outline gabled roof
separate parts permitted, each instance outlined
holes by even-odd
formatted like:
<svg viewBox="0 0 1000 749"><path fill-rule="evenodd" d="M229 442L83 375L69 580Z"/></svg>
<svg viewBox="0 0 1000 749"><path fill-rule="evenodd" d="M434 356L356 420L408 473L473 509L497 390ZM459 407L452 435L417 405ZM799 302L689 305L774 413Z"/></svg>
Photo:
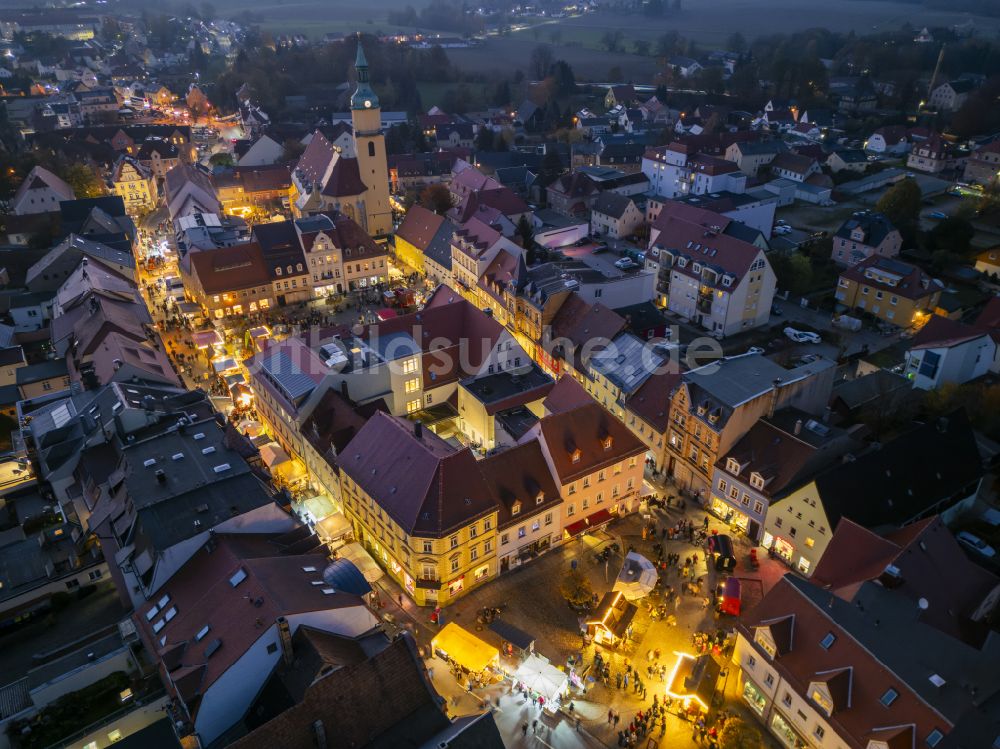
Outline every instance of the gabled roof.
<svg viewBox="0 0 1000 749"><path fill-rule="evenodd" d="M651 375L626 401L625 406L626 410L640 418L658 433L665 433L669 420L671 398L674 390L681 380L681 373L660 373Z"/></svg>
<svg viewBox="0 0 1000 749"><path fill-rule="evenodd" d="M192 273L196 275L206 294L214 294L246 288L270 285L271 279L267 265L259 245L252 243L236 246L189 253L189 262Z"/></svg>
<svg viewBox="0 0 1000 749"><path fill-rule="evenodd" d="M950 348L989 335L989 331L978 327L940 316L935 314L930 319L911 340L911 350L930 348Z"/></svg>
<svg viewBox="0 0 1000 749"><path fill-rule="evenodd" d="M430 244L438 230L445 221L445 217L437 214L419 205L414 205L408 210L404 219L397 230L395 235L424 252Z"/></svg>
<svg viewBox="0 0 1000 749"><path fill-rule="evenodd" d="M646 446L620 422L595 401L568 411L550 414L542 418L537 426L539 439L544 442L559 481L563 485L619 462L626 458L636 456L645 452ZM611 439L610 446L606 445L607 439Z"/></svg>
<svg viewBox="0 0 1000 749"><path fill-rule="evenodd" d="M552 476L538 440L532 439L520 445L512 447L489 456L479 463L487 485L491 487L498 507L498 527L503 528L510 524L516 524L542 512L548 512L561 503L559 489ZM514 504L519 503L518 514L513 513Z"/></svg>
<svg viewBox="0 0 1000 749"><path fill-rule="evenodd" d="M951 501L970 492L985 472L972 427L963 409L935 422L921 425L874 450L819 474L814 480L831 528L835 527L840 518L847 517L869 528L901 525L947 507Z"/></svg>
<svg viewBox="0 0 1000 749"><path fill-rule="evenodd" d="M330 197L346 197L359 195L367 191L367 187L360 175L358 159L339 156L335 162L327 180L322 188L322 195Z"/></svg>
<svg viewBox="0 0 1000 749"><path fill-rule="evenodd" d="M836 237L850 240L853 232L860 228L863 233L863 242L870 246L878 247L890 233L896 232L896 228L884 214L870 211L864 211L855 214L846 220L835 233Z"/></svg>
<svg viewBox="0 0 1000 749"><path fill-rule="evenodd" d="M633 202L631 198L611 191L606 191L599 194L593 206L592 213L599 213L619 220L624 215L628 208Z"/></svg>
<svg viewBox="0 0 1000 749"><path fill-rule="evenodd" d="M943 287L940 281L932 278L918 267L895 259L873 255L841 272L841 276L857 283L884 289L892 294L911 299L922 299L940 291ZM899 279L894 286L865 274L869 267L876 275L888 274Z"/></svg>
<svg viewBox="0 0 1000 749"><path fill-rule="evenodd" d="M589 394L575 378L568 374L563 374L558 380L543 402L543 407L547 413L562 413L590 403L594 401Z"/></svg>
<svg viewBox="0 0 1000 749"><path fill-rule="evenodd" d="M63 200L74 200L76 196L72 188L63 180L47 169L41 166L35 166L20 184L12 200L12 204L17 204L24 196L28 190L46 188L53 190Z"/></svg>
<svg viewBox="0 0 1000 749"><path fill-rule="evenodd" d="M457 449L427 429L421 429L419 437L414 422L379 412L374 414L345 448L339 462L341 470L367 494L409 535L441 537L495 510L495 499L468 447Z"/></svg>
<svg viewBox="0 0 1000 749"><path fill-rule="evenodd" d="M804 175L808 173L815 162L813 158L789 152L783 152L778 154L770 164L771 170L783 170L792 172L796 174Z"/></svg>

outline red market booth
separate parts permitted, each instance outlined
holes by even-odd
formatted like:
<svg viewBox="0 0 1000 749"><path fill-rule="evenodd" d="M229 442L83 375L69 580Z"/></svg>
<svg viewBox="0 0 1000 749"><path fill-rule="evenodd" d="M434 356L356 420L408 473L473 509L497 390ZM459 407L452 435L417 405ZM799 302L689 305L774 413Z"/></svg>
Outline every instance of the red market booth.
<svg viewBox="0 0 1000 749"><path fill-rule="evenodd" d="M738 578L730 576L720 583L717 592L717 601L718 611L722 614L734 616L740 616L741 600L741 583Z"/></svg>

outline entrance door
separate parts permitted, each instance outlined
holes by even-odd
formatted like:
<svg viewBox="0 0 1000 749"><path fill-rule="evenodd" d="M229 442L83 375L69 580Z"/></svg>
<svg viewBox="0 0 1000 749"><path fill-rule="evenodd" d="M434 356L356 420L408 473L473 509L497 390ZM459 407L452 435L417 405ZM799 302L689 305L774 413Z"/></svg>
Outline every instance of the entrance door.
<svg viewBox="0 0 1000 749"><path fill-rule="evenodd" d="M760 531L760 525L758 521L750 519L748 524L747 533L748 536L755 541L758 540Z"/></svg>
<svg viewBox="0 0 1000 749"><path fill-rule="evenodd" d="M285 295L278 295L276 298L277 305L280 306L284 306L285 304Z"/></svg>

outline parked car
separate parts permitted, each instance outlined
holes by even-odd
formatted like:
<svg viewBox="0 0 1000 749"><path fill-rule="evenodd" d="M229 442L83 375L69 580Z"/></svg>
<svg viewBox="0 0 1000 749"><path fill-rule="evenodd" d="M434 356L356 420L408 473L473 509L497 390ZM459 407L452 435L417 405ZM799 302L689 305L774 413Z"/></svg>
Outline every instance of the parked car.
<svg viewBox="0 0 1000 749"><path fill-rule="evenodd" d="M962 545L983 557L990 558L995 557L996 553L995 549L979 537L970 532L963 531L956 534L956 540Z"/></svg>
<svg viewBox="0 0 1000 749"><path fill-rule="evenodd" d="M949 217L946 214L940 211L935 211L928 214L928 217L935 220L943 220Z"/></svg>
<svg viewBox="0 0 1000 749"><path fill-rule="evenodd" d="M753 347L749 347L746 353L749 354L763 354L765 349L755 346L751 346Z"/></svg>
<svg viewBox="0 0 1000 749"><path fill-rule="evenodd" d="M804 331L800 331L791 327L786 327L783 332L790 339L797 343L810 343L817 344L821 342L821 337L815 333Z"/></svg>
<svg viewBox="0 0 1000 749"><path fill-rule="evenodd" d="M772 235L786 235L792 231L792 227L785 224L778 224L780 225L775 225L772 231Z"/></svg>
<svg viewBox="0 0 1000 749"><path fill-rule="evenodd" d="M616 268L623 270L631 269L636 265L632 259L627 257L623 257L616 261L614 264Z"/></svg>

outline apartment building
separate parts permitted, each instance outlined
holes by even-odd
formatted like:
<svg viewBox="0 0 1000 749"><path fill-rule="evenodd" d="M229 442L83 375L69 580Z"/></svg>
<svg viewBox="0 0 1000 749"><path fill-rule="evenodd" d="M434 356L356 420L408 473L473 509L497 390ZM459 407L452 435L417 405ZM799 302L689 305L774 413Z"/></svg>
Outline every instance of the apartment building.
<svg viewBox="0 0 1000 749"><path fill-rule="evenodd" d="M496 554L498 513L492 490L469 448L456 448L416 422L376 412L344 448L340 462L341 491L345 513L351 521L355 536L418 605L446 605L497 575Z"/></svg>
<svg viewBox="0 0 1000 749"><path fill-rule="evenodd" d="M776 286L776 277L763 249L749 240L758 234L719 214L681 203L670 203L660 214L652 227L647 267L657 272L657 304L702 327L719 338L764 325L769 319Z"/></svg>
<svg viewBox="0 0 1000 749"><path fill-rule="evenodd" d="M931 519L881 537L846 521L839 526L832 542L840 553L822 561L813 582L788 573L738 624L733 662L744 702L783 746L823 749L880 749L887 747L969 748L990 746L999 740L996 674L991 665L999 656L987 621L995 607L990 598L998 579L969 560L939 519Z"/></svg>
<svg viewBox="0 0 1000 749"><path fill-rule="evenodd" d="M833 387L834 363L824 359L811 360L788 369L756 353L725 358L682 374L680 383L673 391L669 411L667 474L680 486L700 496L706 505L714 468L720 456L728 453L732 447L762 417L770 415L784 406L796 406L808 413L817 414L824 409Z"/></svg>
<svg viewBox="0 0 1000 749"><path fill-rule="evenodd" d="M784 142L778 139L764 141L738 142L730 144L727 148L725 154L726 159L736 164L742 173L750 177L755 177L762 166L769 166L776 157L787 150Z"/></svg>
<svg viewBox="0 0 1000 749"><path fill-rule="evenodd" d="M960 410L936 422L919 425L872 451L857 455L816 475L812 480L773 502L767 514L761 538L762 545L773 549L776 556L805 575L811 574L827 549L833 529L845 518L873 530L906 526L936 513L951 519L974 503L984 474L983 464L967 416Z"/></svg>
<svg viewBox="0 0 1000 749"><path fill-rule="evenodd" d="M545 416L521 439L521 445L537 440L551 472L558 486L561 498L563 537L567 539L603 525L614 517L632 512L638 507L643 480L645 446L618 420L595 402Z"/></svg>
<svg viewBox="0 0 1000 749"><path fill-rule="evenodd" d="M693 146L678 142L666 146L647 150L643 157L642 172L649 180L649 187L653 194L669 198L706 194L721 191L745 193L747 176L735 162L700 152Z"/></svg>
<svg viewBox="0 0 1000 749"><path fill-rule="evenodd" d="M240 316L271 308L276 304L273 282L260 246L254 243L250 243L207 251L191 252L181 259L179 267L186 294L190 299L200 305L209 319L221 319L232 316Z"/></svg>
<svg viewBox="0 0 1000 749"><path fill-rule="evenodd" d="M111 178L111 184L115 194L121 197L130 216L139 216L151 210L156 206L158 195L153 173L136 159L128 156L120 156L114 167Z"/></svg>
<svg viewBox="0 0 1000 749"><path fill-rule="evenodd" d="M933 174L948 170L957 168L962 165L964 159L959 156L952 143L943 139L940 135L935 133L926 139L915 143L907 159L907 168Z"/></svg>
<svg viewBox="0 0 1000 749"><path fill-rule="evenodd" d="M873 256L892 258L899 254L902 242L900 233L884 214L868 211L862 211L854 214L844 222L834 235L833 240L832 259L839 264L851 266Z"/></svg>
<svg viewBox="0 0 1000 749"><path fill-rule="evenodd" d="M720 458L714 467L711 483L709 510L732 526L738 528L754 542L760 542L769 507L807 482L817 473L840 459L846 452L860 450L864 445L845 430L830 426L795 408L784 408L769 416L762 418Z"/></svg>
<svg viewBox="0 0 1000 749"><path fill-rule="evenodd" d="M504 252L515 257L522 254L523 250L495 229L475 217L454 230L451 246L451 277L457 290L472 301L475 299L476 291L479 280L500 252Z"/></svg>
<svg viewBox="0 0 1000 749"><path fill-rule="evenodd" d="M932 278L919 268L899 260L873 256L841 272L835 296L838 311L847 311L851 313L867 313L887 323L904 328L912 326L919 327L924 324L937 306L944 286L940 281Z"/></svg>

